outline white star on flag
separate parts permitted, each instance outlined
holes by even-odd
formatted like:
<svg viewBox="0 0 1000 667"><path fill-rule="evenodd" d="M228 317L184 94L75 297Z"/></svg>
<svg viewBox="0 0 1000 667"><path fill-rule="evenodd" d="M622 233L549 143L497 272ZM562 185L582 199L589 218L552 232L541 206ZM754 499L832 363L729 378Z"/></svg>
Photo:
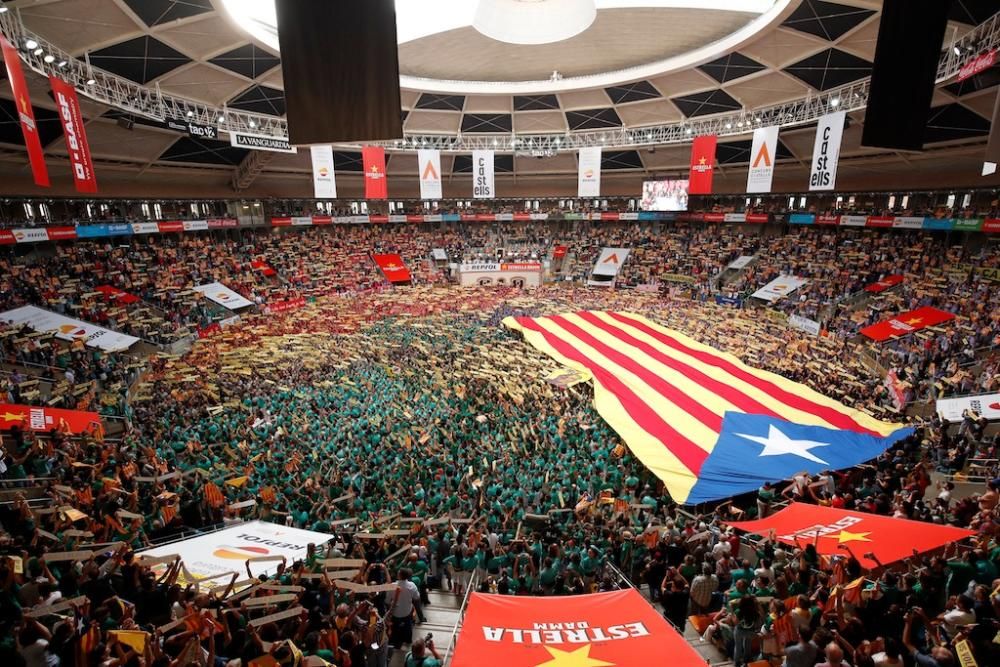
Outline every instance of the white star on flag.
<svg viewBox="0 0 1000 667"><path fill-rule="evenodd" d="M770 425L767 437L735 433L736 436L761 444L764 448L759 455L760 457L769 456L793 455L828 466L828 462L818 457L810 451L812 448L828 446L830 443L807 440L799 440L791 439L774 425Z"/></svg>

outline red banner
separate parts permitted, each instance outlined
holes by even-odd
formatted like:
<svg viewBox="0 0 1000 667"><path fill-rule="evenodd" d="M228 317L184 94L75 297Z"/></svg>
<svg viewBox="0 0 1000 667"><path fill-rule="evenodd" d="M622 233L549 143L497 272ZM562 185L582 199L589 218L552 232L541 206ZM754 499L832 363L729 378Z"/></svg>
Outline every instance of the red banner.
<svg viewBox="0 0 1000 667"><path fill-rule="evenodd" d="M421 223L425 221L423 215L407 214L406 217L406 221L409 223Z"/></svg>
<svg viewBox="0 0 1000 667"><path fill-rule="evenodd" d="M982 227L982 231L990 233L1000 232L1000 219L992 219L988 218L983 221Z"/></svg>
<svg viewBox="0 0 1000 667"><path fill-rule="evenodd" d="M271 314L295 310L304 307L306 303L305 297L300 297L288 300L269 303L264 307L264 311Z"/></svg>
<svg viewBox="0 0 1000 667"><path fill-rule="evenodd" d="M773 529L779 542L789 545L815 544L817 552L822 555L848 555L842 546L850 548L863 566L873 569L877 564L863 556L872 552L880 562L887 565L911 556L914 549L922 553L975 534L973 531L947 526L795 502L786 508L762 520L729 523L734 527L745 532L767 536Z"/></svg>
<svg viewBox="0 0 1000 667"><path fill-rule="evenodd" d="M399 254L373 254L372 257L388 281L393 284L410 282L412 279L410 272L401 258Z"/></svg>
<svg viewBox="0 0 1000 667"><path fill-rule="evenodd" d="M717 145L717 135L707 135L695 137L692 147L689 182L689 195L707 195L712 193L713 179L713 171Z"/></svg>
<svg viewBox="0 0 1000 667"><path fill-rule="evenodd" d="M179 221L168 221L166 222L160 222L156 223L160 233L166 233L183 232L184 230L183 222Z"/></svg>
<svg viewBox="0 0 1000 667"><path fill-rule="evenodd" d="M365 180L365 199L387 199L387 185L385 161L385 150L381 147L365 146L362 151Z"/></svg>
<svg viewBox="0 0 1000 667"><path fill-rule="evenodd" d="M35 184L39 186L49 187L50 183L40 138L21 64L17 51L4 36L0 34L0 46L6 66L7 73L18 114Z"/></svg>
<svg viewBox="0 0 1000 667"><path fill-rule="evenodd" d="M879 228L889 228L893 227L896 218L892 216L868 216L866 223L866 227Z"/></svg>
<svg viewBox="0 0 1000 667"><path fill-rule="evenodd" d="M961 82L992 67L997 61L997 49L992 49L979 55L961 67L958 74L957 81Z"/></svg>
<svg viewBox="0 0 1000 667"><path fill-rule="evenodd" d="M238 220L227 218L221 219L208 219L206 222L209 229L216 229L235 228L239 226Z"/></svg>
<svg viewBox="0 0 1000 667"><path fill-rule="evenodd" d="M266 262L262 260L253 260L250 264L252 269L259 271L262 275L270 277L276 275L276 271Z"/></svg>
<svg viewBox="0 0 1000 667"><path fill-rule="evenodd" d="M820 225L831 225L835 226L840 224L840 216L834 215L817 215L815 224Z"/></svg>
<svg viewBox="0 0 1000 667"><path fill-rule="evenodd" d="M24 430L43 432L61 429L73 434L88 433L99 427L101 423L100 416L94 412L79 411L31 406L7 404L0 404L0 430L10 430L14 425Z"/></svg>
<svg viewBox="0 0 1000 667"><path fill-rule="evenodd" d="M455 651L452 667L481 667L485 665L501 665L505 667L586 666L618 665L627 666L669 664L673 667L704 667L706 661L635 589L568 597L529 597L472 593ZM657 654L670 660L653 659Z"/></svg>
<svg viewBox="0 0 1000 667"><path fill-rule="evenodd" d="M564 245L559 245L554 248L553 255L553 259L559 259L565 257L568 251L568 247Z"/></svg>
<svg viewBox="0 0 1000 667"><path fill-rule="evenodd" d="M330 225L334 222L331 216L313 216L312 221L314 226Z"/></svg>
<svg viewBox="0 0 1000 667"><path fill-rule="evenodd" d="M769 222L769 214L758 214L748 213L746 216L746 222L760 224Z"/></svg>
<svg viewBox="0 0 1000 667"><path fill-rule="evenodd" d="M98 191L95 171L86 133L85 125L76 91L73 86L51 75L49 79L57 109L62 124L66 145L77 192L83 193L94 193Z"/></svg>
<svg viewBox="0 0 1000 667"><path fill-rule="evenodd" d="M905 281L904 275L894 274L886 276L883 280L865 286L864 290L868 292L875 293L883 292Z"/></svg>
<svg viewBox="0 0 1000 667"><path fill-rule="evenodd" d="M931 307L923 307L916 310L902 313L889 320L861 329L860 333L867 337L876 341L883 341L907 335L924 328L934 326L951 320L955 318L954 314Z"/></svg>
<svg viewBox="0 0 1000 667"><path fill-rule="evenodd" d="M7 245L16 244L16 239L12 231L8 230L0 229L0 245Z"/></svg>
<svg viewBox="0 0 1000 667"><path fill-rule="evenodd" d="M721 213L705 213L702 217L703 222L716 223L721 223L725 221L725 214Z"/></svg>
<svg viewBox="0 0 1000 667"><path fill-rule="evenodd" d="M77 238L77 232L75 227L63 226L59 226L57 227L47 227L46 230L48 239L52 241L65 240L72 240Z"/></svg>
<svg viewBox="0 0 1000 667"><path fill-rule="evenodd" d="M523 212L513 213L513 221L530 221L531 217L530 213Z"/></svg>
<svg viewBox="0 0 1000 667"><path fill-rule="evenodd" d="M389 215L379 214L370 214L369 217L369 222L376 224L383 224L388 223L389 219Z"/></svg>
<svg viewBox="0 0 1000 667"><path fill-rule="evenodd" d="M216 322L204 328L197 329L197 334L199 339L207 338L222 332L222 328L220 324Z"/></svg>
<svg viewBox="0 0 1000 667"><path fill-rule="evenodd" d="M127 304L137 303L140 299L136 296L110 285L101 285L94 288L95 290L104 294L105 298L109 300L116 300L118 303Z"/></svg>

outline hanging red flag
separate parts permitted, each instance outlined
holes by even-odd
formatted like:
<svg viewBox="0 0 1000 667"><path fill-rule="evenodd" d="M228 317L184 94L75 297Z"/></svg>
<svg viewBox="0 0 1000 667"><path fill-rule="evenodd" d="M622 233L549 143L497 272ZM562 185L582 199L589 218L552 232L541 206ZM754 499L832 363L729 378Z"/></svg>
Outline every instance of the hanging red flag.
<svg viewBox="0 0 1000 667"><path fill-rule="evenodd" d="M76 92L73 86L51 75L50 82L65 136L66 145L77 191L81 193L97 193L97 182L88 141L86 136L85 125Z"/></svg>
<svg viewBox="0 0 1000 667"><path fill-rule="evenodd" d="M380 147L366 146L362 150L365 181L365 199L387 199L387 185L384 148Z"/></svg>
<svg viewBox="0 0 1000 667"><path fill-rule="evenodd" d="M692 149L689 182L689 195L706 195L712 193L713 171L716 152L717 140L717 135L706 135L696 137L692 144Z"/></svg>
<svg viewBox="0 0 1000 667"><path fill-rule="evenodd" d="M0 34L0 47L2 51L13 96L17 110L27 150L35 184L44 187L49 187L50 183L37 126L33 112L28 91L19 57L16 50L4 36Z"/></svg>

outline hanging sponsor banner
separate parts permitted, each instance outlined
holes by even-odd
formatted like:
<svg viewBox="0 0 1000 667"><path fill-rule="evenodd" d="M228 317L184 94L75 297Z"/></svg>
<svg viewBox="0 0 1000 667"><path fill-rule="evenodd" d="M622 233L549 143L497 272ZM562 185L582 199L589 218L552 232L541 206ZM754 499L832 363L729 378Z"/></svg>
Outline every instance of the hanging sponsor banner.
<svg viewBox="0 0 1000 667"><path fill-rule="evenodd" d="M819 336L821 329L819 322L805 317L793 314L788 317L788 324L792 327L810 334L814 336Z"/></svg>
<svg viewBox="0 0 1000 667"><path fill-rule="evenodd" d="M494 169L494 151L488 150L481 150L479 151L473 151L472 157L473 169L473 197L476 199L491 199L495 197Z"/></svg>
<svg viewBox="0 0 1000 667"><path fill-rule="evenodd" d="M364 146L362 151L365 185L365 199L388 199L384 148L375 146Z"/></svg>
<svg viewBox="0 0 1000 667"><path fill-rule="evenodd" d="M704 666L705 661L636 590L632 588L620 591L573 596L570 605L563 597L522 597L473 593L457 641L452 667L480 667L484 665L502 665L506 667L585 666L662 664L650 659L653 655L670 656L669 664L678 667Z"/></svg>
<svg viewBox="0 0 1000 667"><path fill-rule="evenodd" d="M438 200L442 198L442 184L440 160L440 151L435 149L420 149L418 153L418 166L421 198L427 200Z"/></svg>
<svg viewBox="0 0 1000 667"><path fill-rule="evenodd" d="M148 222L144 223L131 223L133 234L142 234L157 233L160 231L157 223L153 222Z"/></svg>
<svg viewBox="0 0 1000 667"><path fill-rule="evenodd" d="M70 341L81 341L87 346L107 351L126 350L141 339L110 330L33 306L24 306L0 314L0 320L16 326L27 326L36 331L52 333L61 340Z"/></svg>
<svg viewBox="0 0 1000 667"><path fill-rule="evenodd" d="M218 138L218 128L211 125L205 125L189 122L186 125L186 130L189 136L193 138L202 138L214 140Z"/></svg>
<svg viewBox="0 0 1000 667"><path fill-rule="evenodd" d="M28 89L24 76L21 62L16 49L10 43L5 36L0 35L0 47L2 51L13 98L30 162L34 183L39 186L49 187L50 183L39 134L31 103Z"/></svg>
<svg viewBox="0 0 1000 667"><path fill-rule="evenodd" d="M865 286L863 290L873 293L880 293L904 282L905 276L897 274L889 275L877 282Z"/></svg>
<svg viewBox="0 0 1000 667"><path fill-rule="evenodd" d="M956 318L954 314L931 307L923 307L912 311L901 313L890 319L867 327L860 330L861 334L875 341L883 341L907 335L924 328L938 325Z"/></svg>
<svg viewBox="0 0 1000 667"><path fill-rule="evenodd" d="M315 199L333 199L337 198L333 152L332 145L310 146Z"/></svg>
<svg viewBox="0 0 1000 667"><path fill-rule="evenodd" d="M844 546L852 547L864 568L876 569L879 563L888 565L912 556L914 551L922 553L974 535L974 531L948 526L802 503L793 503L782 510L763 519L745 522L728 522L740 531L761 535L774 534L779 542L794 547L799 543L814 544L819 555L844 556ZM862 552L874 554L876 561L863 556Z"/></svg>
<svg viewBox="0 0 1000 667"><path fill-rule="evenodd" d="M744 256L739 257L735 260L730 263L726 268L736 270L741 270L745 268L753 261L754 257L752 256Z"/></svg>
<svg viewBox="0 0 1000 667"><path fill-rule="evenodd" d="M936 410L941 419L950 422L961 422L968 410L978 416L991 421L1000 420L1000 393L986 394L936 400Z"/></svg>
<svg viewBox="0 0 1000 667"><path fill-rule="evenodd" d="M846 116L846 112L841 111L828 114L819 119L814 145L812 164L809 186L810 191L829 191L835 189L837 171Z"/></svg>
<svg viewBox="0 0 1000 667"><path fill-rule="evenodd" d="M208 299L233 311L254 305L253 303L224 285L218 282L215 282L195 287L194 291L201 293Z"/></svg>
<svg viewBox="0 0 1000 667"><path fill-rule="evenodd" d="M752 295L752 297L769 302L773 302L788 295L809 282L807 279L789 275L780 275Z"/></svg>
<svg viewBox="0 0 1000 667"><path fill-rule="evenodd" d="M753 137L747 183L747 193L767 193L771 191L779 130L776 126L755 129Z"/></svg>
<svg viewBox="0 0 1000 667"><path fill-rule="evenodd" d="M994 66L997 61L997 49L992 49L984 53L978 55L960 68L957 78L957 83L972 77Z"/></svg>
<svg viewBox="0 0 1000 667"><path fill-rule="evenodd" d="M438 248L434 248L432 251L432 258L436 261L448 261L448 257L447 253L444 249Z"/></svg>
<svg viewBox="0 0 1000 667"><path fill-rule="evenodd" d="M19 228L12 231L16 243L34 243L48 241L48 234L44 228Z"/></svg>
<svg viewBox="0 0 1000 667"><path fill-rule="evenodd" d="M717 136L713 135L695 136L692 146L689 181L689 195L707 195L712 193L714 165L717 145Z"/></svg>
<svg viewBox="0 0 1000 667"><path fill-rule="evenodd" d="M77 94L73 86L51 75L50 83L63 131L76 189L79 193L94 193L98 191L96 177L88 140L86 135L85 122L81 111Z"/></svg>
<svg viewBox="0 0 1000 667"><path fill-rule="evenodd" d="M231 145L235 147L252 150L297 154L297 148L290 145L287 139L283 138L270 136L254 135L230 131L229 133Z"/></svg>
<svg viewBox="0 0 1000 667"><path fill-rule="evenodd" d="M387 280L391 283L396 284L409 283L412 279L411 274L399 254L373 254L372 258L378 266Z"/></svg>
<svg viewBox="0 0 1000 667"><path fill-rule="evenodd" d="M94 412L79 411L32 406L8 404L0 404L0 430L10 430L15 426L25 431L45 432L57 430L62 430L74 434L79 434L91 432L100 426L101 422L99 414Z"/></svg>
<svg viewBox="0 0 1000 667"><path fill-rule="evenodd" d="M842 226L863 227L867 225L868 220L868 216L854 215L844 215L840 217L840 225Z"/></svg>
<svg viewBox="0 0 1000 667"><path fill-rule="evenodd" d="M149 558L178 555L190 573L201 578L232 572L243 572L248 559L271 556L276 557L284 556L287 563L305 559L310 544L320 547L333 538L329 535L268 522L252 521L190 539L172 543L141 552L140 557ZM266 574L277 570L278 562L251 564L255 574ZM162 564L157 573L168 566Z"/></svg>
<svg viewBox="0 0 1000 667"><path fill-rule="evenodd" d="M183 231L187 232L196 231L207 231L209 228L206 220L193 220L189 221L183 221Z"/></svg>
<svg viewBox="0 0 1000 667"><path fill-rule="evenodd" d="M897 229L922 229L924 219L920 217L904 216L902 217L895 217L892 226Z"/></svg>
<svg viewBox="0 0 1000 667"><path fill-rule="evenodd" d="M601 188L602 147L585 147L580 149L578 155L578 197L599 197Z"/></svg>
<svg viewBox="0 0 1000 667"><path fill-rule="evenodd" d="M113 300L121 304L132 304L140 301L139 297L120 289L110 285L95 286L94 290L103 294L107 300Z"/></svg>
<svg viewBox="0 0 1000 667"><path fill-rule="evenodd" d="M617 276L622 266L629 256L630 249L626 248L603 248L592 272L595 275L608 276L612 277Z"/></svg>
<svg viewBox="0 0 1000 667"><path fill-rule="evenodd" d="M276 275L276 271L266 262L262 260L252 260L250 263L251 268L260 272L263 276L271 277Z"/></svg>
<svg viewBox="0 0 1000 667"><path fill-rule="evenodd" d="M305 296L297 298L283 301L271 302L264 307L264 312L268 314L280 313L303 308L306 304Z"/></svg>

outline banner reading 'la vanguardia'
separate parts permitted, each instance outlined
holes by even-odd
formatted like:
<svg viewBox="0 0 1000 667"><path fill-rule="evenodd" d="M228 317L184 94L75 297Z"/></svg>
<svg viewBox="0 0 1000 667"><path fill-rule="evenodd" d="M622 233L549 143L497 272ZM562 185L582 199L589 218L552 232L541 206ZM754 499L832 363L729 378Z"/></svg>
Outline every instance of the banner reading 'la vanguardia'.
<svg viewBox="0 0 1000 667"><path fill-rule="evenodd" d="M481 667L487 665L510 667L534 667L563 665L622 666L668 664L674 667L704 667L705 661L635 589L567 597L526 597L503 595L472 594L452 663L452 667ZM653 659L653 656L669 656L669 660Z"/></svg>
<svg viewBox="0 0 1000 667"><path fill-rule="evenodd" d="M859 330L861 334L875 341L883 341L907 335L924 328L938 325L956 318L954 314L928 306L911 311L901 313L890 319Z"/></svg>

